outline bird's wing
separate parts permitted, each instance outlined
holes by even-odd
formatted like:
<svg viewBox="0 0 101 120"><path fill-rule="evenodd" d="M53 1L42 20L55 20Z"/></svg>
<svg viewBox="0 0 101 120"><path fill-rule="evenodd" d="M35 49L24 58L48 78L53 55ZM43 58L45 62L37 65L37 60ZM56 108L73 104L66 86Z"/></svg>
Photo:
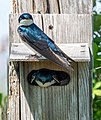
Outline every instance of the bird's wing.
<svg viewBox="0 0 101 120"><path fill-rule="evenodd" d="M53 52L49 47L46 41L42 40L39 41L31 43L28 41L26 41L29 46L30 46L45 57L59 65L67 69L72 70L73 70L73 69L70 64L69 61L68 62L65 58L58 55Z"/></svg>
<svg viewBox="0 0 101 120"><path fill-rule="evenodd" d="M75 61L65 54L58 46L54 43L56 47L56 48L60 51L55 53L61 56L62 57L64 57L68 60L66 61L74 62L75 62Z"/></svg>
<svg viewBox="0 0 101 120"><path fill-rule="evenodd" d="M52 61L64 68L66 68L68 70L73 70L72 66L71 65L67 59L63 56L61 56L57 54L48 46L47 41L41 39L41 40L36 41L25 32L22 34L18 31L19 34L23 41L25 42L34 49L42 55Z"/></svg>

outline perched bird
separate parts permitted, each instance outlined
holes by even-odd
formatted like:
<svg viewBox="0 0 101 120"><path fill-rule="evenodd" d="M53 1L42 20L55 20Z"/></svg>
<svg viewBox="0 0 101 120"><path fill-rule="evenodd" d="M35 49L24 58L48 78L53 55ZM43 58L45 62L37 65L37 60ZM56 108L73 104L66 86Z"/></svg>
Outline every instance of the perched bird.
<svg viewBox="0 0 101 120"><path fill-rule="evenodd" d="M53 40L46 35L34 22L32 16L28 13L24 13L21 15L20 16L18 20L20 24L17 30L20 36L24 43L26 43L35 50L42 55L55 63L68 70L73 70L72 65L71 67L71 62L74 62L74 60L73 60L68 56L55 44Z"/></svg>
<svg viewBox="0 0 101 120"><path fill-rule="evenodd" d="M28 82L32 85L36 85L36 84L40 86L41 87L48 87L52 85L60 85L58 86L67 85L69 83L70 79L69 73L68 75L67 73L63 71L59 71L51 70L43 68L43 69L36 70L32 70L28 75L27 78Z"/></svg>

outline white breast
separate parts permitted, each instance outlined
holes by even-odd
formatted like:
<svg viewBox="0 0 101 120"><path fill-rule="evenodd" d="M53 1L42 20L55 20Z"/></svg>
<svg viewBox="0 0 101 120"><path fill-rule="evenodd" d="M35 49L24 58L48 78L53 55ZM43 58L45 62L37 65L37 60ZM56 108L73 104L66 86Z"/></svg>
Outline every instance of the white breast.
<svg viewBox="0 0 101 120"><path fill-rule="evenodd" d="M35 80L36 83L41 87L46 87L50 86L55 83L57 82L54 80L53 80L50 82L48 82L44 84L42 82Z"/></svg>

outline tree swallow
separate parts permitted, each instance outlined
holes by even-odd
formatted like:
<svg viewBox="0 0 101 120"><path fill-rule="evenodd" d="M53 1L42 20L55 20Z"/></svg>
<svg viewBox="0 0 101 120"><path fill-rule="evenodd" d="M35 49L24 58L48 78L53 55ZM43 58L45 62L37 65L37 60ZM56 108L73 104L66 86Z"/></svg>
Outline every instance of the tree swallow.
<svg viewBox="0 0 101 120"><path fill-rule="evenodd" d="M71 67L71 62L74 62L74 60L73 60L62 51L54 42L54 41L45 34L33 21L33 20L32 16L28 13L24 13L21 15L20 16L18 20L20 24L17 30L20 36L24 43L28 43L26 44L28 45L42 55L52 61L57 64L63 68L67 69L68 70L73 70L72 65Z"/></svg>
<svg viewBox="0 0 101 120"><path fill-rule="evenodd" d="M63 71L59 71L51 70L43 68L43 69L36 70L32 70L28 75L27 78L28 82L32 85L36 85L36 84L40 86L41 87L48 87L52 85L59 85L57 86L67 85L69 83L70 79L69 73L68 75L67 73Z"/></svg>

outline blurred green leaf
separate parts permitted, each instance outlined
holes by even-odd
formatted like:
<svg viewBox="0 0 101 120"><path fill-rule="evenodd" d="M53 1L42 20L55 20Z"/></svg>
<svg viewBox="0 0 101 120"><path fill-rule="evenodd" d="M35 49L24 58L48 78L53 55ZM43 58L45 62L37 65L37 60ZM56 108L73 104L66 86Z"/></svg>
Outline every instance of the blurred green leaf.
<svg viewBox="0 0 101 120"><path fill-rule="evenodd" d="M4 99L4 106L6 104L7 100L7 96L5 96Z"/></svg>
<svg viewBox="0 0 101 120"><path fill-rule="evenodd" d="M93 48L94 50L93 51L94 57L97 56L98 47L96 43L93 43Z"/></svg>
<svg viewBox="0 0 101 120"><path fill-rule="evenodd" d="M98 53L101 57L101 46L99 44L98 47Z"/></svg>
<svg viewBox="0 0 101 120"><path fill-rule="evenodd" d="M99 89L95 89L97 90L93 89L93 93L98 96L101 96L101 90Z"/></svg>
<svg viewBox="0 0 101 120"><path fill-rule="evenodd" d="M3 95L4 94L0 93L0 106L2 106L2 103Z"/></svg>
<svg viewBox="0 0 101 120"><path fill-rule="evenodd" d="M93 7L96 6L96 0L93 0Z"/></svg>
<svg viewBox="0 0 101 120"><path fill-rule="evenodd" d="M101 51L99 52L98 50L97 55L97 59L95 60L100 61L101 61ZM98 64L101 65L101 62Z"/></svg>
<svg viewBox="0 0 101 120"><path fill-rule="evenodd" d="M101 61L101 58L98 58L95 60L100 61Z"/></svg>
<svg viewBox="0 0 101 120"><path fill-rule="evenodd" d="M100 30L101 22L101 15L97 14L95 14L94 17L94 31L99 31Z"/></svg>
<svg viewBox="0 0 101 120"><path fill-rule="evenodd" d="M93 100L95 98L95 94L93 92L92 96Z"/></svg>
<svg viewBox="0 0 101 120"><path fill-rule="evenodd" d="M93 41L94 41L98 46L101 41L101 37L96 37L96 39L95 37Z"/></svg>
<svg viewBox="0 0 101 120"><path fill-rule="evenodd" d="M101 87L101 81L99 82L97 82L94 87L94 89L96 89Z"/></svg>
<svg viewBox="0 0 101 120"><path fill-rule="evenodd" d="M98 63L99 64L97 60L98 58L97 54L98 50L98 46L94 41L93 45L93 49L94 61L94 66L95 68L98 67Z"/></svg>

